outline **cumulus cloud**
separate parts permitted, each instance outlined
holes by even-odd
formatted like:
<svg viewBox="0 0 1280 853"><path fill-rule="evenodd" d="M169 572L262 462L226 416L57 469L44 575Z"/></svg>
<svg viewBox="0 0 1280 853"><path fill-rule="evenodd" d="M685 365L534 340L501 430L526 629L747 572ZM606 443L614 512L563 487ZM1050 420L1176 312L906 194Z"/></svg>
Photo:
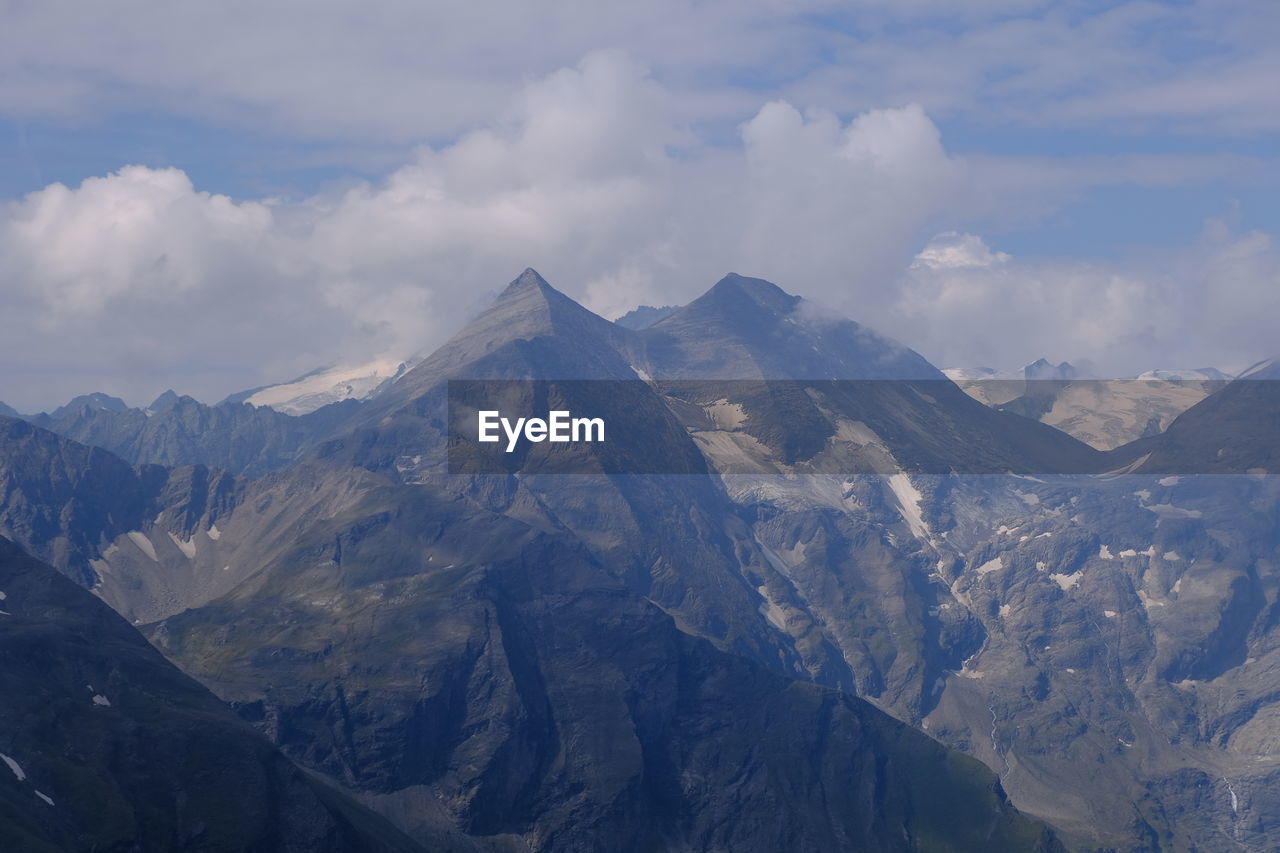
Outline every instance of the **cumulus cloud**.
<svg viewBox="0 0 1280 853"><path fill-rule="evenodd" d="M1008 261L1010 256L1004 252L992 251L981 237L972 234L953 232L945 232L935 236L916 256L912 264L912 269L947 270L987 267Z"/></svg>
<svg viewBox="0 0 1280 853"><path fill-rule="evenodd" d="M758 106L731 144L708 144L682 120L667 89L625 53L604 50L526 84L493 120L445 145L418 148L411 160L378 182L356 182L300 200L237 200L199 190L182 171L131 166L70 188L56 183L0 208L0 355L7 367L0 398L25 410L56 405L75 393L104 389L140 404L168 386L211 401L244 388L287 379L321 365L429 350L443 341L525 266L533 265L559 287L607 317L641 304L689 301L729 270L765 277L896 336L946 364L1009 363L1045 355L1068 359L1105 351L1144 369L1153 357L1182 352L1194 317L1206 364L1270 339L1259 320L1239 334L1223 293L1275 315L1275 250L1263 236L1208 231L1200 247L1159 264L1105 265L1012 258L968 233L927 237L965 219L986 171L948 153L935 124L919 105L868 110L850 119L776 100Z"/></svg>
<svg viewBox="0 0 1280 853"><path fill-rule="evenodd" d="M1268 356L1274 348L1274 318L1280 315L1280 256L1269 237L1260 233L1235 234L1222 221L1210 221L1196 244L1177 250L1119 261L1092 261L1015 257L991 250L981 238L966 234L943 234L931 241L918 255L901 281L898 300L885 324L944 366L1018 367L1043 356L1055 360L1089 361L1105 375L1122 377L1155 367L1241 366Z"/></svg>
<svg viewBox="0 0 1280 853"><path fill-rule="evenodd" d="M808 291L821 291L838 306L854 297L879 299L879 290L900 268L924 222L945 205L957 185L958 169L943 150L938 130L918 106L868 111L846 125L830 112L815 111L805 115L786 102L772 102L742 127L748 174L745 203L746 219L739 255L750 269L765 277L785 278Z"/></svg>

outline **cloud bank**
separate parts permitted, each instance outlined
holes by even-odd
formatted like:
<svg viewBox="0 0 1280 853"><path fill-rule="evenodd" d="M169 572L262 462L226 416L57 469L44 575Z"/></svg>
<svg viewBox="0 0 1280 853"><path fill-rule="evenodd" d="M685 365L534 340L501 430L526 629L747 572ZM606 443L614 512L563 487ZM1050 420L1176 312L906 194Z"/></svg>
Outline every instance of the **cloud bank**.
<svg viewBox="0 0 1280 853"><path fill-rule="evenodd" d="M1271 354L1273 332L1264 318L1280 316L1280 263L1270 238L1210 223L1198 244L1161 257L1102 263L1013 258L958 228L1030 203L1024 185L995 181L987 164L949 153L935 123L920 105L865 110L849 120L777 99L761 103L728 144L708 144L682 117L679 99L624 53L605 50L527 83L488 122L445 145L418 148L412 159L380 181L351 183L307 198L238 200L200 191L181 170L131 166L70 188L56 183L0 208L0 357L7 366L0 398L25 410L50 406L86 390L107 390L140 404L168 386L210 401L237 390L286 379L326 363L424 351L440 343L525 266L535 266L553 283L607 317L641 304L681 303L696 296L728 270L762 276L898 337L941 364L1017 365L1040 356L1090 359L1119 375L1153 367L1248 362Z"/></svg>

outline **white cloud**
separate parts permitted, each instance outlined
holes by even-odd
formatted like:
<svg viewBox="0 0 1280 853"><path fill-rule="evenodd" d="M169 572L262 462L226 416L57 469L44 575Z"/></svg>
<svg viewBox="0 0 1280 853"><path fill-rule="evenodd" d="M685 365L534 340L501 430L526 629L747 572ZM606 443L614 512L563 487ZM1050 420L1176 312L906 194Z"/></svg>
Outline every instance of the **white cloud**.
<svg viewBox="0 0 1280 853"><path fill-rule="evenodd" d="M987 267L1008 261L1010 256L1003 252L993 252L981 238L975 235L955 232L945 232L934 237L925 248L916 255L911 269L925 268L933 270L961 269L979 267Z"/></svg>
<svg viewBox="0 0 1280 853"><path fill-rule="evenodd" d="M924 223L945 204L958 185L959 171L943 149L937 129L918 106L866 112L846 125L829 112L816 111L803 115L786 102L772 102L742 127L748 175L744 208L746 215L738 256L747 268L762 276L789 280L796 288L819 293L839 307L851 296L879 298L881 287L906 261Z"/></svg>
<svg viewBox="0 0 1280 853"><path fill-rule="evenodd" d="M102 310L105 305L122 297L141 297L157 302L181 299L185 292L198 289L209 280L229 277L238 266L259 263L263 241L269 240L274 227L270 207L258 202L237 203L224 196L195 191L185 173L175 169L154 170L133 165L105 178L87 178L76 191L57 183L7 206L0 245L10 280L42 306L41 320L49 329Z"/></svg>
<svg viewBox="0 0 1280 853"><path fill-rule="evenodd" d="M533 265L563 290L610 317L636 305L687 302L729 270L765 277L894 335L946 364L1017 363L1026 355L1133 362L1134 373L1194 344L1204 363L1220 363L1239 350L1250 361L1271 338L1263 318L1276 312L1276 251L1262 236L1210 231L1196 249L1157 262L1106 265L1011 258L970 234L948 234L919 251L927 236L970 218L977 188L990 209L1008 208L1022 190L989 180L994 170L948 154L933 122L920 106L869 110L847 121L830 112L770 100L741 125L738 145L704 145L681 121L670 92L624 53L604 51L524 85L495 120L447 145L420 148L411 161L378 182L360 182L298 201L239 201L199 191L181 171L133 166L71 188L55 184L0 209L0 360L8 364L0 399L26 409L56 405L74 393L102 389L141 403L170 385L208 400L334 362L410 352L438 345L522 268ZM1239 304L1257 308L1237 326Z"/></svg>
<svg viewBox="0 0 1280 853"><path fill-rule="evenodd" d="M899 299L885 325L943 365L1016 367L1041 357L1057 360L1089 361L1106 376L1126 376L1154 367L1228 366L1254 362L1274 351L1274 319L1280 316L1280 254L1267 236L1256 232L1236 236L1222 222L1210 222L1196 245L1158 255L1108 262L1015 257L991 251L982 240L971 235L942 235L923 249L902 280Z"/></svg>

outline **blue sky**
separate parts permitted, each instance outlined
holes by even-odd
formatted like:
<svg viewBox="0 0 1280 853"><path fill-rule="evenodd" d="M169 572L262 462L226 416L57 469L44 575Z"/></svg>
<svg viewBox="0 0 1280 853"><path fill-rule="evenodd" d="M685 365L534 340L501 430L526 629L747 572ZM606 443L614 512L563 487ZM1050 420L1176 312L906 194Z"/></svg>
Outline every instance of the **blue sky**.
<svg viewBox="0 0 1280 853"><path fill-rule="evenodd" d="M939 363L1010 367L1038 357L1091 360L1118 376L1157 366L1234 365L1268 356L1280 305L1276 251L1280 142L1280 7L1265 0L1201 2L1040 2L1036 0L677 2L612 8L588 2L168 4L137 0L106 8L67 3L0 3L0 331L0 356L14 369L0 379L0 400L27 407L53 405L72 393L103 388L139 402L169 385L207 399L328 364L432 349L524 266L534 265L569 294L610 317L637 303L691 299L727 269L759 274L893 334Z"/></svg>

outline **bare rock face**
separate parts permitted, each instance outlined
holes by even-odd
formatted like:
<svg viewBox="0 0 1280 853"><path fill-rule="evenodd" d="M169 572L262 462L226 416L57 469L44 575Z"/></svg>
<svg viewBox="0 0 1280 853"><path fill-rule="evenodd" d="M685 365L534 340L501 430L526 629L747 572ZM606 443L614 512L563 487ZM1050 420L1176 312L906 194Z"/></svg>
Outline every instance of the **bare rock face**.
<svg viewBox="0 0 1280 853"><path fill-rule="evenodd" d="M178 670L105 605L49 567L27 556L8 540L0 539L0 684L6 698L0 713L0 818L0 845L8 850L161 851L198 850L327 851L411 851L423 849L368 810L304 773L204 688Z"/></svg>
<svg viewBox="0 0 1280 853"><path fill-rule="evenodd" d="M486 513L429 487L385 484L359 497L360 513L311 525L295 549L228 597L151 626L152 641L214 688L300 762L324 773L419 837L443 811L469 837L536 850L791 849L1058 849L1047 829L1010 809L989 772L846 694L792 680L679 631L671 618L632 591L571 539Z"/></svg>

